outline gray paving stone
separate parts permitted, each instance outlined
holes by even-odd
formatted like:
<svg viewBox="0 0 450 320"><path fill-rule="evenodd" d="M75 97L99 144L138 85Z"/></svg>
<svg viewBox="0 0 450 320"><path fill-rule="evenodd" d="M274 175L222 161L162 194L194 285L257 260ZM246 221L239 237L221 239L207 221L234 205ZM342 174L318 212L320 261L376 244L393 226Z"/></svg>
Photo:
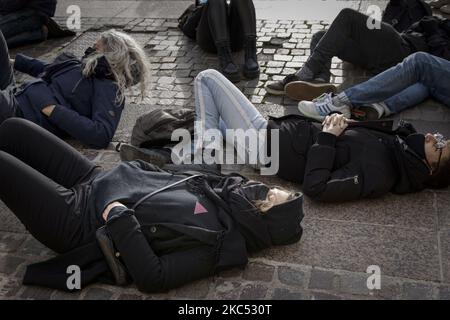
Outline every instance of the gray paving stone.
<svg viewBox="0 0 450 320"><path fill-rule="evenodd" d="M308 270L300 269L296 269L289 267L280 266L279 268L278 266L278 277L281 283L288 285L293 286L300 288L306 288L308 284L308 278L310 275L310 271Z"/></svg>
<svg viewBox="0 0 450 320"><path fill-rule="evenodd" d="M244 300L249 300L262 299L266 298L267 290L268 292L268 287L262 284L257 284L251 283L253 284L248 284L243 287L239 299Z"/></svg>
<svg viewBox="0 0 450 320"><path fill-rule="evenodd" d="M53 290L45 288L37 287L25 287L25 289L20 296L22 299L41 300L49 300L52 294Z"/></svg>
<svg viewBox="0 0 450 320"><path fill-rule="evenodd" d="M109 300L113 297L113 292L110 290L105 289L101 288L88 288L90 289L86 289L86 291L84 294L83 299L86 300Z"/></svg>
<svg viewBox="0 0 450 320"><path fill-rule="evenodd" d="M210 282L206 280L202 280L194 283L188 284L182 287L175 290L175 296L178 297L193 299L201 299L205 298L208 294L209 290Z"/></svg>
<svg viewBox="0 0 450 320"><path fill-rule="evenodd" d="M272 281L273 275L274 275L275 267L267 265L260 263L249 263L243 274L243 278L247 280L268 282Z"/></svg>
<svg viewBox="0 0 450 320"><path fill-rule="evenodd" d="M327 290L331 291L336 289L336 284L339 277L338 276L335 272L313 268L311 271L311 275L308 287L310 289Z"/></svg>
<svg viewBox="0 0 450 320"><path fill-rule="evenodd" d="M405 283L403 287L403 294L402 298L404 299L411 300L426 300L435 299L437 290L434 286L429 284L415 283Z"/></svg>
<svg viewBox="0 0 450 320"><path fill-rule="evenodd" d="M308 293L299 291L292 291L288 289L282 288L276 288L271 298L275 300L308 300L310 296L309 295Z"/></svg>
<svg viewBox="0 0 450 320"><path fill-rule="evenodd" d="M25 262L25 259L19 257L8 255L0 254L0 274L5 274L10 275L16 272L18 268L21 264Z"/></svg>

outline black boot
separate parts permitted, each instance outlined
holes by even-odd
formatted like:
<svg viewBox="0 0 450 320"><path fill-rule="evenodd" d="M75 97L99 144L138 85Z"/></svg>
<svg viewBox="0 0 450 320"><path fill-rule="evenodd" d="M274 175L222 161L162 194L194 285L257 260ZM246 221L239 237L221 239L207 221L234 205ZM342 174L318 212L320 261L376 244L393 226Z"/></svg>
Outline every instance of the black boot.
<svg viewBox="0 0 450 320"><path fill-rule="evenodd" d="M248 37L246 38L245 47L245 63L243 72L245 77L249 79L253 79L259 77L260 73L260 70L259 65L257 60L256 45L256 37Z"/></svg>
<svg viewBox="0 0 450 320"><path fill-rule="evenodd" d="M239 69L233 61L230 46L227 42L223 44L217 45L217 50L221 69L221 73L233 83L238 82L241 80Z"/></svg>

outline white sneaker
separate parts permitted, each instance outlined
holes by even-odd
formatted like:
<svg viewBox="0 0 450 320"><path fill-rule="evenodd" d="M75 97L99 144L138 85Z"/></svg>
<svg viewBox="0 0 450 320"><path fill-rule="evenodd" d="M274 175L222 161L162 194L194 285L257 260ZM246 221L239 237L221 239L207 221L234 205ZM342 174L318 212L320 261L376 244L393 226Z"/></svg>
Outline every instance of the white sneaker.
<svg viewBox="0 0 450 320"><path fill-rule="evenodd" d="M299 112L306 117L314 119L319 121L323 121L329 114L338 112L343 114L346 118L350 119L351 115L350 107L346 105L339 107L334 106L332 102L332 93L326 93L311 101L303 101L299 102L298 107Z"/></svg>

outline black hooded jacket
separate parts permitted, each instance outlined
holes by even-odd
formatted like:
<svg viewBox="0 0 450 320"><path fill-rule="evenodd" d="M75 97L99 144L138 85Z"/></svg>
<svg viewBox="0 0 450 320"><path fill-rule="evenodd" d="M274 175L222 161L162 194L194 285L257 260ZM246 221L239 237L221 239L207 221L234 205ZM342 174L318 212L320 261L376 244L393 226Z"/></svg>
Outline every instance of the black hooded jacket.
<svg viewBox="0 0 450 320"><path fill-rule="evenodd" d="M119 201L127 207L116 207L111 210L106 225L106 231L114 245L113 252L103 252L106 256L119 257L128 274L142 292L162 292L233 267L244 267L248 260L248 254L274 245L290 244L299 240L302 234L300 223L303 217L302 208L302 196L299 194L291 200L262 214L255 207L251 201L265 199L270 188L261 183L252 182L237 174L225 176L216 171L191 172L176 166L164 170L142 161L122 162L114 169L100 173L79 197L80 210L90 212L93 219L100 220L105 207L113 201ZM28 267L24 280L25 284L41 285L66 290L66 266L82 263L83 286L98 280L100 275L105 275L105 261L96 245L92 244L55 258L53 262L46 262ZM110 270L115 268L109 264Z"/></svg>
<svg viewBox="0 0 450 320"><path fill-rule="evenodd" d="M18 11L26 8L33 9L43 14L48 17L53 17L56 10L57 0L0 0L0 14L6 14Z"/></svg>
<svg viewBox="0 0 450 320"><path fill-rule="evenodd" d="M430 173L421 156L406 143L407 137L417 132L410 124L402 123L396 131L376 130L362 126L349 128L338 138L332 134L321 132L321 125L299 116L291 115L280 118L272 118L269 122L269 129L279 129L280 141L279 148L280 168L278 174L281 178L303 184L303 193L314 199L329 202L340 202L365 198L374 198L390 192L400 194L416 192L425 189Z"/></svg>

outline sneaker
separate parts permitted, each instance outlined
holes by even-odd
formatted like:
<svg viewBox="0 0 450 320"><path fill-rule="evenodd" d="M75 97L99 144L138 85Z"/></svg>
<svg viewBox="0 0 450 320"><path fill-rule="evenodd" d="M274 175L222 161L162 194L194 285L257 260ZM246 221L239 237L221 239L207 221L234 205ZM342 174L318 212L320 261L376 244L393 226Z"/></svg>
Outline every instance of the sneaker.
<svg viewBox="0 0 450 320"><path fill-rule="evenodd" d="M380 104L377 103L373 104L361 106L352 110L352 113L356 119L361 120L377 120L381 118L385 115L385 108Z"/></svg>
<svg viewBox="0 0 450 320"><path fill-rule="evenodd" d="M333 84L327 83L320 83L301 81L294 81L287 84L285 90L288 97L294 100L301 101L311 101L325 93L337 93L337 88Z"/></svg>
<svg viewBox="0 0 450 320"><path fill-rule="evenodd" d="M152 149L144 148L139 148L132 145L126 144L122 144L120 147L120 157L122 161L130 161L141 160L155 165L161 167L166 164L171 162L171 153L169 150L161 148L150 148Z"/></svg>
<svg viewBox="0 0 450 320"><path fill-rule="evenodd" d="M285 88L288 83L295 81L299 81L300 79L296 74L292 74L287 76L282 80L281 80L266 84L265 88L267 92L273 95L284 95L285 93Z"/></svg>
<svg viewBox="0 0 450 320"><path fill-rule="evenodd" d="M299 102L298 107L299 112L306 117L320 121L324 121L325 117L332 113L342 113L346 118L350 119L351 116L350 107L346 105L339 107L334 106L332 102L332 93L326 93L312 101L303 101Z"/></svg>

